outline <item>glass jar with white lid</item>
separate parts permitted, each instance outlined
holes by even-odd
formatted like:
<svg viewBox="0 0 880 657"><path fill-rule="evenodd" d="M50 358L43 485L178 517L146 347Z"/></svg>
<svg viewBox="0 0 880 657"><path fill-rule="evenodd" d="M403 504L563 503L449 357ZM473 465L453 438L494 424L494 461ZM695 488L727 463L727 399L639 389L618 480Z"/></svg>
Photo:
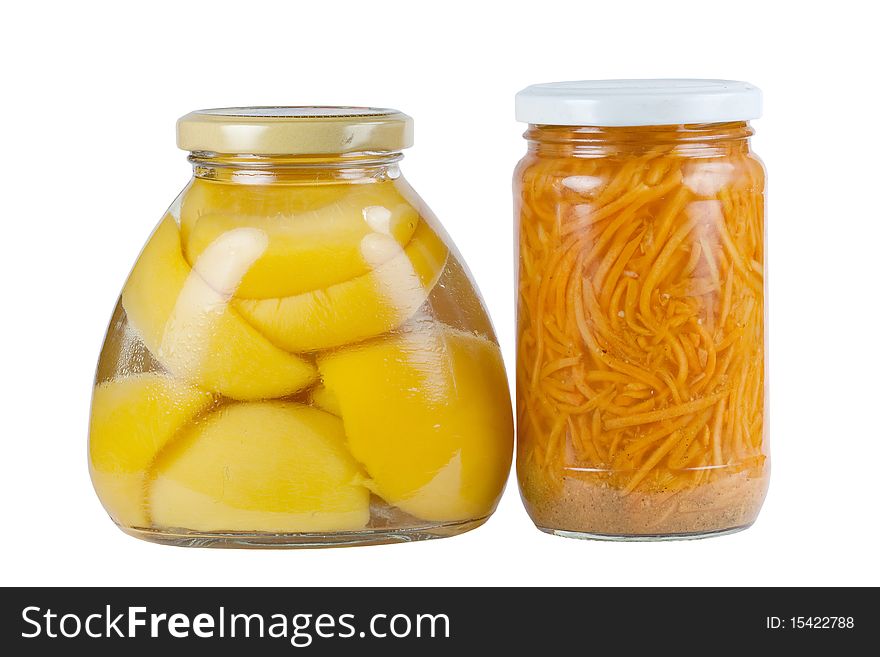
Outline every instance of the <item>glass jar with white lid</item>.
<svg viewBox="0 0 880 657"><path fill-rule="evenodd" d="M513 177L518 235L517 472L523 499L534 522L543 531L571 537L628 540L693 538L737 531L753 524L766 494L770 467L765 427L765 286L764 167L750 147L751 121L761 115L761 91L746 83L721 80L610 80L538 84L523 90L516 98L517 119L527 124L528 151Z"/></svg>

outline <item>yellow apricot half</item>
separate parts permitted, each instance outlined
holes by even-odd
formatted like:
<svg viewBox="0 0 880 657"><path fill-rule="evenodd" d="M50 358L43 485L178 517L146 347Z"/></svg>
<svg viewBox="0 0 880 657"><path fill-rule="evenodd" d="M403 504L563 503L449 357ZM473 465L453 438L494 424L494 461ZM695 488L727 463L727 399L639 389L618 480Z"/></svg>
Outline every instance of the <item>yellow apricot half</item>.
<svg viewBox="0 0 880 657"><path fill-rule="evenodd" d="M281 184L276 180L261 182L255 175L245 183L237 179L228 181L197 177L193 178L180 196L179 219L183 243L188 242L191 231L200 218L206 215L225 213L237 216L287 216L317 209L336 201L351 190L351 184L330 182L317 184L310 180L308 184Z"/></svg>
<svg viewBox="0 0 880 657"><path fill-rule="evenodd" d="M244 228L226 233L201 254L198 262L202 270L211 272L215 287L210 286L189 267L182 255L178 227L170 214L160 223L138 260L123 290L122 303L128 319L154 357L172 373L210 391L218 392L235 399L249 400L278 397L294 393L310 384L316 377L315 369L310 363L275 346L239 316L229 305L230 296L248 267L264 250L268 240L258 229Z"/></svg>
<svg viewBox="0 0 880 657"><path fill-rule="evenodd" d="M267 247L244 275L235 293L236 297L260 299L291 296L326 287L365 274L378 263L367 260L360 247L364 238L369 235L387 236L402 247L408 243L419 221L418 212L399 194L392 181L357 185L338 185L346 190L325 197L326 202L318 208L296 211L292 200L298 198L296 190L308 195L319 193L298 187L281 186L278 191L269 186L234 185L234 193L223 194L226 206L214 199L195 220L190 218L184 243L184 256L212 284L211 274L202 271L197 262L201 254L226 232L239 228L254 228L264 232L268 239ZM202 185L231 186L218 182L201 182ZM192 217L189 210L184 216Z"/></svg>
<svg viewBox="0 0 880 657"><path fill-rule="evenodd" d="M180 428L210 406L212 396L175 380L163 374L143 373L111 380L97 385L93 394L89 438L89 462L93 484L102 503L115 522L125 527L148 527L149 523L145 507L145 478L148 467L156 455Z"/></svg>
<svg viewBox="0 0 880 657"><path fill-rule="evenodd" d="M372 253L382 254L375 257L382 263L368 274L323 289L285 298L256 300L240 299L233 303L243 317L275 344L288 351L298 353L316 351L349 344L382 334L395 328L412 316L425 301L445 266L448 250L442 241L425 222L421 222L404 250L389 237L369 235L361 246L366 258L370 260ZM397 253L388 259L385 254L390 252Z"/></svg>
<svg viewBox="0 0 880 657"><path fill-rule="evenodd" d="M337 399L324 385L318 385L309 392L309 401L313 406L337 416L341 416L341 410Z"/></svg>
<svg viewBox="0 0 880 657"><path fill-rule="evenodd" d="M337 398L351 454L366 468L375 494L413 515L428 521L456 521L483 518L492 512L503 489L511 464L513 440L512 415L506 375L498 346L487 340L434 323L393 336L320 356L318 363L326 388Z"/></svg>
<svg viewBox="0 0 880 657"><path fill-rule="evenodd" d="M152 471L149 489L149 511L155 526L199 531L314 532L358 530L369 522L369 493L359 466L345 449L343 425L339 418L320 410L298 404L276 401L233 404L219 409L188 429L159 456Z"/></svg>

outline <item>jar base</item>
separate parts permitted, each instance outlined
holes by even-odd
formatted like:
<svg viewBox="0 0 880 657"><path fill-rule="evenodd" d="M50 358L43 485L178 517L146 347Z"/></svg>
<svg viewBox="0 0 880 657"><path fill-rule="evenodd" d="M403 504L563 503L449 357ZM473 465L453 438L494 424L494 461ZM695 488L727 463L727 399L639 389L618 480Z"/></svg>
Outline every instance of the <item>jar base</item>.
<svg viewBox="0 0 880 657"><path fill-rule="evenodd" d="M651 542L674 541L697 540L733 534L743 531L751 527L753 523L724 529L700 532L691 532L667 534L607 534L565 530L536 526L539 530L545 533L566 538L613 542Z"/></svg>
<svg viewBox="0 0 880 657"><path fill-rule="evenodd" d="M475 529L486 522L487 516L479 519L407 528L389 529L373 529L328 533L276 533L254 532L202 532L174 529L137 528L118 526L125 534L149 542L180 547L243 549L299 549L361 546L411 542L455 536Z"/></svg>

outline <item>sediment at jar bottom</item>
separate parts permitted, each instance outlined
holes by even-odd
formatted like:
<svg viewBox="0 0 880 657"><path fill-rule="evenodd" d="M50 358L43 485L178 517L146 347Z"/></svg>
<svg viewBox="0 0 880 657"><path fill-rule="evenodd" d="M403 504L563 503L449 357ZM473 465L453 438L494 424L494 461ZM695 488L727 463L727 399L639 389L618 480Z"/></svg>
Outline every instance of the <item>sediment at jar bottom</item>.
<svg viewBox="0 0 880 657"><path fill-rule="evenodd" d="M567 476L550 480L533 471L520 472L519 480L522 499L533 522L542 529L616 537L682 536L708 534L746 527L754 522L762 506L769 483L769 464L761 471L748 470L718 477L698 487L676 491L637 491L627 494L603 481L601 477Z"/></svg>

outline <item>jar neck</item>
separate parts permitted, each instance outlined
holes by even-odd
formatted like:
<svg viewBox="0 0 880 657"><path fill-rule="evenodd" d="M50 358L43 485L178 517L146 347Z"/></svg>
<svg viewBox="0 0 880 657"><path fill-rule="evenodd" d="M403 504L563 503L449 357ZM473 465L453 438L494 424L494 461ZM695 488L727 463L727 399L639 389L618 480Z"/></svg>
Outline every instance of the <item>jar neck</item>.
<svg viewBox="0 0 880 657"><path fill-rule="evenodd" d="M239 155L194 151L187 157L193 166L194 177L201 179L244 184L308 184L358 182L392 179L400 177L398 163L404 156L399 152L350 153L334 155Z"/></svg>
<svg viewBox="0 0 880 657"><path fill-rule="evenodd" d="M652 151L694 156L714 156L751 152L749 139L754 132L747 121L724 123L654 126L614 127L530 125L523 136L528 140L529 152L539 156L556 157L605 157L617 154L636 154Z"/></svg>

